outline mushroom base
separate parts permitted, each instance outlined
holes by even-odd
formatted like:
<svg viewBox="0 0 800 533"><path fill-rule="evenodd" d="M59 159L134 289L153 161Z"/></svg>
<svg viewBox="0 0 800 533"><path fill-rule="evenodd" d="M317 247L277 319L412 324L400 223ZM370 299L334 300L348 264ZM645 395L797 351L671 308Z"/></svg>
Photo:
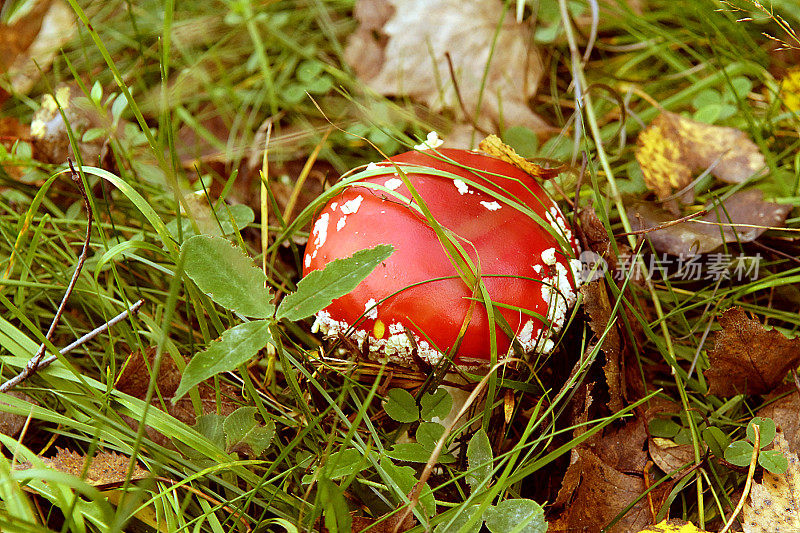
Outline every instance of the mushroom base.
<svg viewBox="0 0 800 533"><path fill-rule="evenodd" d="M317 313L311 330L313 334L320 333L326 338L346 337L355 341L360 349L364 349L364 342L368 343L370 356L378 360L384 360L409 367L418 367L415 355L430 366L436 366L442 361L444 354L431 346L429 342L420 338L417 334L407 329L401 323L391 323L388 328L388 336L377 338L363 329L355 329L346 322L334 319L329 312L323 310ZM555 343L544 335L542 330L534 331L534 321L529 319L515 337L526 353L548 354L553 350ZM458 356L457 366L468 368L486 367L490 362L485 358ZM549 334L557 334L558 331L549 330ZM504 357L511 356L513 352L509 351Z"/></svg>

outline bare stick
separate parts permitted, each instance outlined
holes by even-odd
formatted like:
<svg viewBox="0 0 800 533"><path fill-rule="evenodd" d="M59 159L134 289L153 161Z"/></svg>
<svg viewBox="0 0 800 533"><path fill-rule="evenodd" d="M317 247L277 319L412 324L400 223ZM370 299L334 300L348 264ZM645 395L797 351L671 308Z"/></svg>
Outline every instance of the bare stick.
<svg viewBox="0 0 800 533"><path fill-rule="evenodd" d="M12 387L28 378L36 372L40 366L46 350L46 342L51 340L53 334L64 311L66 303L74 289L76 283L84 263L87 257L92 227L93 215L87 194L79 175L74 168L70 158L68 161L71 172L71 176L77 187L83 199L85 208L87 213L87 231L82 250L72 277L65 291L60 304L45 336L46 341L41 344L37 352L28 362L20 374L15 378L9 381L16 381L4 389L0 389L0 392L5 392ZM8 381L3 387L9 383Z"/></svg>

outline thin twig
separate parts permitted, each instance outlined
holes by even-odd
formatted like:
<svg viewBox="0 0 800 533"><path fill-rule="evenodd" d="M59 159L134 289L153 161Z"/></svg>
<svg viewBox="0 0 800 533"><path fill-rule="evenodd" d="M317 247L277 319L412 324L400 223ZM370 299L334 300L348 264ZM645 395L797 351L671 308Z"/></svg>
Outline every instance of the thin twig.
<svg viewBox="0 0 800 533"><path fill-rule="evenodd" d="M112 326L127 318L129 314L136 314L144 303L144 300L140 300L130 306L130 310L126 310L117 315L104 324L84 335L59 351L59 355L65 355L77 347L92 339L107 330ZM22 373L0 385L0 393L7 392L24 380ZM57 356L53 355L42 359L38 365L37 370L44 369L57 360Z"/></svg>
<svg viewBox="0 0 800 533"><path fill-rule="evenodd" d="M64 311L66 304L75 286L84 263L87 258L92 228L93 215L87 194L79 174L75 171L71 159L68 159L72 179L76 184L83 199L87 215L87 230L81 253L72 277L65 291L56 313L45 336L45 341L40 346L36 354L31 358L18 376L7 382L0 388L0 392L5 392L28 378L38 370L44 357L47 342L50 341Z"/></svg>

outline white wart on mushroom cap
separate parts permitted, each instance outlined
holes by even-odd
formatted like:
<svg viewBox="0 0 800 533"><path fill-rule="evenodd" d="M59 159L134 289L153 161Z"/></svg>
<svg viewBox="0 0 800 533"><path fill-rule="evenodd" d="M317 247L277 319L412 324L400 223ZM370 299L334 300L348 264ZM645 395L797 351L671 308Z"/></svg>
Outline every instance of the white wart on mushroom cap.
<svg viewBox="0 0 800 533"><path fill-rule="evenodd" d="M454 346L465 318L471 312L471 320L453 358L457 365L472 366L486 364L490 358L489 323L485 307L474 299L471 288L460 279L429 222L413 207L410 193L393 165L400 165L438 223L458 236L474 263L479 260L483 283L495 304L493 312L503 314L524 351L546 353L553 349L555 336L560 332L577 297L580 263L576 259L578 244L563 213L536 181L517 167L480 152L451 149L405 152L369 169L384 168L386 173L363 179L344 189L316 215L304 260L304 275L334 260L380 244L392 244L396 252L376 269L351 293L338 299L318 314L313 329L329 336L349 335L361 345L368 340L370 352L398 361L412 362L414 353L433 366ZM510 352L510 339L498 327L497 342L500 357ZM376 184L405 198L401 199L383 190L362 185L366 183ZM446 176L434 175L417 167L447 172Z"/></svg>

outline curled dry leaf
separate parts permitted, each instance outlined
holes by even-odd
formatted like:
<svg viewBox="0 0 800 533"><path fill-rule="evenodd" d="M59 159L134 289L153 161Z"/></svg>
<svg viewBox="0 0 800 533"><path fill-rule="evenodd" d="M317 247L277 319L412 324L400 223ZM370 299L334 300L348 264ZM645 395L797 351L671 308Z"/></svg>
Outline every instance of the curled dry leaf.
<svg viewBox="0 0 800 533"><path fill-rule="evenodd" d="M537 132L552 129L528 107L527 100L535 94L543 69L538 52L530 46L530 28L527 23L517 24L509 14L501 21L502 4L495 0L359 0L354 9L361 25L348 41L345 57L359 78L377 93L392 96L409 96L422 102L435 111L445 108L460 109L449 71L446 54L450 53L458 86L465 106L469 113L474 113L480 101L481 111L475 115L478 125L493 130L501 122L507 127L517 125L529 127ZM502 22L502 28L494 42L498 26Z"/></svg>
<svg viewBox="0 0 800 533"><path fill-rule="evenodd" d="M623 408L624 398L624 382L622 378L621 361L621 339L618 324L613 324L610 328L603 341L602 348L606 361L603 369L609 390L608 408L615 413ZM582 285L579 289L584 298L584 311L588 315L590 328L598 341L602 338L609 323L612 319L612 305L609 298L605 280L601 279Z"/></svg>
<svg viewBox="0 0 800 533"><path fill-rule="evenodd" d="M636 158L641 167L646 185L661 199L670 196L675 189L679 190L691 183L694 173L711 168L711 173L723 182L740 183L765 168L765 160L758 148L743 132L735 128L715 126L695 121L671 112L664 112L639 134L636 152Z"/></svg>
<svg viewBox="0 0 800 533"><path fill-rule="evenodd" d="M758 189L750 189L735 193L713 208L706 215L646 233L656 251L677 255L690 255L710 252L728 242L750 242L755 240L769 228L781 227L794 206L763 201L763 192ZM640 221L644 229L656 227L676 219L669 211L649 202L639 202L627 209L628 215L631 219Z"/></svg>
<svg viewBox="0 0 800 533"><path fill-rule="evenodd" d="M743 521L742 525L744 533L787 533L800 531L800 462L797 455L790 450L787 442L782 433L778 433L775 440L774 449L786 457L788 464L788 470L782 474L773 474L767 470L763 472L762 482L753 484L750 494L750 500L743 508Z"/></svg>
<svg viewBox="0 0 800 533"><path fill-rule="evenodd" d="M71 39L76 29L74 12L64 0L38 0L33 2L29 2L21 9L22 13L12 15L12 20L5 24L0 24L0 74L6 74L14 91L21 94L26 94L38 80L41 72L49 68L58 50Z"/></svg>
<svg viewBox="0 0 800 533"><path fill-rule="evenodd" d="M488 136L479 143L479 149L488 154L498 158L511 164L522 170L532 177L542 179L550 179L555 177L567 167L562 165L556 168L544 168L536 164L530 162L521 156L511 147L507 145L497 136L493 134Z"/></svg>
<svg viewBox="0 0 800 533"><path fill-rule="evenodd" d="M740 394L763 394L771 392L779 385L790 369L797 367L800 362L800 338L789 339L777 330L767 330L758 320L749 318L743 309L735 307L725 311L719 319L722 330L716 334L713 349L709 351L709 367L704 373L709 385L709 393L724 397L728 397Z"/></svg>

